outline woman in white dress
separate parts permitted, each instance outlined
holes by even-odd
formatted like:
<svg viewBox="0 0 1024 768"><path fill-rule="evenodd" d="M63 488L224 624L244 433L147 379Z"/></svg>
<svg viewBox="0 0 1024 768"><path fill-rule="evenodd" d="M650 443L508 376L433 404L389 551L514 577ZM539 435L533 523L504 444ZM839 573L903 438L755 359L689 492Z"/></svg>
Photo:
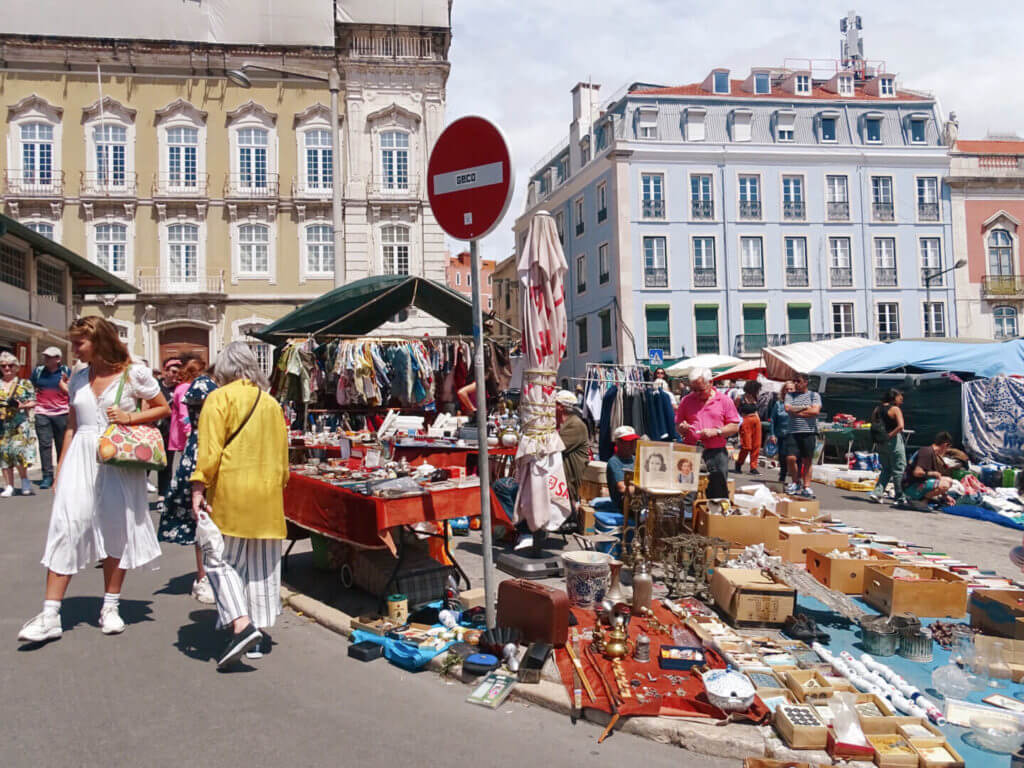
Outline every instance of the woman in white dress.
<svg viewBox="0 0 1024 768"><path fill-rule="evenodd" d="M99 623L104 634L119 634L126 627L119 614L119 599L126 571L144 565L161 554L148 506L145 470L98 463L98 440L110 423L133 424L153 423L169 415L169 408L148 366L133 365L115 327L99 316L87 316L72 322L69 334L75 356L88 366L74 374L69 383L71 410L58 469L52 512L42 564L48 568L43 611L21 627L19 641L42 642L59 638L62 634L60 607L72 575L102 560L105 592ZM122 376L125 380L120 403L114 402ZM136 401L142 401L141 410L136 410Z"/></svg>

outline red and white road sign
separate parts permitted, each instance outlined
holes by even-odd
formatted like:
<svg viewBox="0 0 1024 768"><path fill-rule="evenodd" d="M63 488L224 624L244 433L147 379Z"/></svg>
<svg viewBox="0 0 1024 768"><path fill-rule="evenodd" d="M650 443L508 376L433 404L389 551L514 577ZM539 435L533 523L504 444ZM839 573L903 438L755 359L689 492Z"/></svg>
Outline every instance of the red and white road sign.
<svg viewBox="0 0 1024 768"><path fill-rule="evenodd" d="M467 116L454 121L440 135L430 156L427 174L429 199L435 218L446 233L457 240L478 240L495 228L504 216L511 201L514 185L509 150L500 129L488 120L475 116Z"/></svg>

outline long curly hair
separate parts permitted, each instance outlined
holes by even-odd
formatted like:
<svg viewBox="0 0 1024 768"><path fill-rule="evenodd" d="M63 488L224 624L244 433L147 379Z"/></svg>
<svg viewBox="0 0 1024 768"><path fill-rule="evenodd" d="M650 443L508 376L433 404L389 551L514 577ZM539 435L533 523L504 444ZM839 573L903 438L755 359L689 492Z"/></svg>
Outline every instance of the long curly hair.
<svg viewBox="0 0 1024 768"><path fill-rule="evenodd" d="M118 371L124 370L130 363L130 357L127 347L119 338L117 328L107 320L99 316L92 315L79 318L73 321L69 329L69 335L72 340L87 338L93 343L93 361L99 360L108 366Z"/></svg>

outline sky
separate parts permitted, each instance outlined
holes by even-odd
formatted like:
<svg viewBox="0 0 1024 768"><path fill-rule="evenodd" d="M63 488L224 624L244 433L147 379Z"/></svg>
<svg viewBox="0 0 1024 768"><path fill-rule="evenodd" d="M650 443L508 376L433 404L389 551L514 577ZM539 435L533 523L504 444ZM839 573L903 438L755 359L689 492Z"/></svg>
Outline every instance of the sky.
<svg viewBox="0 0 1024 768"><path fill-rule="evenodd" d="M607 97L629 82L640 81L672 85L702 81L713 67L729 67L735 77L745 77L751 66L782 66L788 58L838 59L841 20L851 8L852 2L789 0L686 2L663 0L555 0L453 0L451 68L447 91L447 121L469 114L485 116L500 126L507 137L516 173L515 196L503 222L479 244L482 257L500 261L513 253L512 223L523 210L529 169L567 134L571 116L571 88L579 81L593 80ZM962 138L982 138L990 132L1024 134L1024 48L1020 32L1024 6L1007 0L871 0L854 6L862 21L865 58L884 61L901 86L937 95L943 115L956 111ZM454 241L449 244L454 254L468 246Z"/></svg>

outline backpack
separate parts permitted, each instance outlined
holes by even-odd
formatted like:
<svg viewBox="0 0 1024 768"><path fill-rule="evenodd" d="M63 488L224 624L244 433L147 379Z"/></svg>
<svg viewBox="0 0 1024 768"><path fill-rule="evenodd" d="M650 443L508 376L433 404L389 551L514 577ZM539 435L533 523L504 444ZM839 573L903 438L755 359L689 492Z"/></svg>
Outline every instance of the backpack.
<svg viewBox="0 0 1024 768"><path fill-rule="evenodd" d="M885 444L889 439L888 431L885 427L882 417L882 409L880 405L872 414L870 429L870 436L873 443L878 444Z"/></svg>

